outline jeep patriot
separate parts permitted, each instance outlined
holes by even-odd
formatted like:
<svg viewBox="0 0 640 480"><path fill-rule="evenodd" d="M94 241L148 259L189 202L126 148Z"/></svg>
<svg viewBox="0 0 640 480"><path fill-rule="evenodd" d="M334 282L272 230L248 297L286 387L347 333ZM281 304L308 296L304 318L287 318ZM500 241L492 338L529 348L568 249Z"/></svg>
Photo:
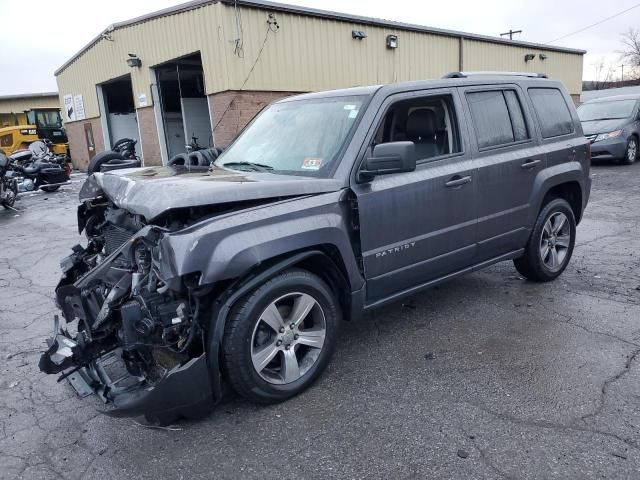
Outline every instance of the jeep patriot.
<svg viewBox="0 0 640 480"><path fill-rule="evenodd" d="M276 101L257 115L210 167L152 167L97 173L89 177L81 189L77 228L86 235L86 246L77 245L61 263L63 275L54 293L63 319L54 318L54 335L40 361L41 371L67 378L80 394L97 393L111 415L144 415L151 421L166 423L178 418L204 416L229 387L255 403L281 402L303 391L320 375L330 360L341 322L360 317L362 313L463 274L510 259L519 273L533 282L547 282L559 277L571 259L578 224L590 196L590 149L574 107L562 84L534 74L452 74L441 79L305 94Z"/></svg>

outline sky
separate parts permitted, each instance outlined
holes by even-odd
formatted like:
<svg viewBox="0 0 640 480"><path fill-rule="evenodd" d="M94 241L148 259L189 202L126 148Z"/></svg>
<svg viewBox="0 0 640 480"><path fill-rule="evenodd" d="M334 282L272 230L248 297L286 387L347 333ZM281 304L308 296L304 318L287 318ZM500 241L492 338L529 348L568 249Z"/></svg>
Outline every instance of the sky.
<svg viewBox="0 0 640 480"><path fill-rule="evenodd" d="M604 19L637 4L635 9L552 44L588 50L584 62L584 79L593 80L597 75L597 65L603 62L608 66L617 66L616 74L620 74L621 34L634 26L640 27L640 2L636 0L529 0L441 0L280 0L284 3L290 3L323 9L487 35L496 36L510 29L524 31L514 39L539 43L546 43ZM0 9L3 18L0 36L0 95L53 91L58 90L53 72L110 24L181 3L175 0L70 0L62 1L40 0L0 0Z"/></svg>

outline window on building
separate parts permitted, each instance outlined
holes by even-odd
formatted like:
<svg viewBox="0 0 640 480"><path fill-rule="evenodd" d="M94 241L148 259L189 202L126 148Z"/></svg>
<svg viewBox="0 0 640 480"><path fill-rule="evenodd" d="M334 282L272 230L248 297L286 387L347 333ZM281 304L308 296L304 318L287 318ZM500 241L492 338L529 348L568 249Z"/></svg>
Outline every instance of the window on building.
<svg viewBox="0 0 640 480"><path fill-rule="evenodd" d="M549 138L572 133L574 129L573 121L563 95L558 89L552 88L529 88L529 94L531 99L539 121L543 138Z"/></svg>
<svg viewBox="0 0 640 480"><path fill-rule="evenodd" d="M372 146L379 144L398 141L413 141L416 149L417 161L425 161L445 155L461 152L461 146L453 101L450 95L434 95L401 100L391 105L376 133Z"/></svg>
<svg viewBox="0 0 640 480"><path fill-rule="evenodd" d="M480 149L506 145L528 139L529 135L521 105L514 90L495 90L493 91L472 92L467 94L467 99L471 113L478 143Z"/></svg>

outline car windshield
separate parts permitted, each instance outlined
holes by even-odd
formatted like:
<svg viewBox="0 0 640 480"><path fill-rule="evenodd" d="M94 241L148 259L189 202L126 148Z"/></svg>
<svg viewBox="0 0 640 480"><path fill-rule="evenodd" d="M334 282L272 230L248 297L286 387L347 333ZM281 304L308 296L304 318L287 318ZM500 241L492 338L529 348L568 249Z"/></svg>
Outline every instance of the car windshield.
<svg viewBox="0 0 640 480"><path fill-rule="evenodd" d="M632 114L636 101L637 100L616 100L614 101L607 101L581 104L577 109L578 115L581 121L589 121L611 119L622 119L629 118Z"/></svg>
<svg viewBox="0 0 640 480"><path fill-rule="evenodd" d="M259 114L217 160L216 165L241 170L269 171L275 173L324 177L330 176L334 162L356 122L364 100L364 96L353 96L292 101L273 104Z"/></svg>

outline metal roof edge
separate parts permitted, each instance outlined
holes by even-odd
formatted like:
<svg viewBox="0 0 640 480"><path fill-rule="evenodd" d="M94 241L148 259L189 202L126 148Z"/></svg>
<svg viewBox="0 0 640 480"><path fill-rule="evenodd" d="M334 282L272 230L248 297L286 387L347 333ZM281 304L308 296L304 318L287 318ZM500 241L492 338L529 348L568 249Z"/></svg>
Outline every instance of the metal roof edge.
<svg viewBox="0 0 640 480"><path fill-rule="evenodd" d="M586 50L563 47L558 47L546 44L505 39L491 36L425 26L389 20L343 13L275 2L267 0L220 0L220 3L227 4L243 6L295 13L358 23L380 26L425 33L430 33L461 38L515 46L521 46L552 51L571 53L585 55Z"/></svg>
<svg viewBox="0 0 640 480"><path fill-rule="evenodd" d="M218 3L284 12L324 18L409 31L434 34L506 45L534 48L542 50L585 55L586 50L563 47L556 47L551 45L505 39L491 36L425 26L389 20L343 13L301 6L286 4L264 0L194 0L160 10L128 20L112 24L102 31L54 72L56 77L72 63L100 40L105 35L117 29L131 26L165 16L173 15L205 6L205 5Z"/></svg>
<svg viewBox="0 0 640 480"><path fill-rule="evenodd" d="M29 93L24 94L0 95L0 101L6 100L10 100L28 98L33 98L54 97L52 96L58 97L60 93L56 92L51 92Z"/></svg>

